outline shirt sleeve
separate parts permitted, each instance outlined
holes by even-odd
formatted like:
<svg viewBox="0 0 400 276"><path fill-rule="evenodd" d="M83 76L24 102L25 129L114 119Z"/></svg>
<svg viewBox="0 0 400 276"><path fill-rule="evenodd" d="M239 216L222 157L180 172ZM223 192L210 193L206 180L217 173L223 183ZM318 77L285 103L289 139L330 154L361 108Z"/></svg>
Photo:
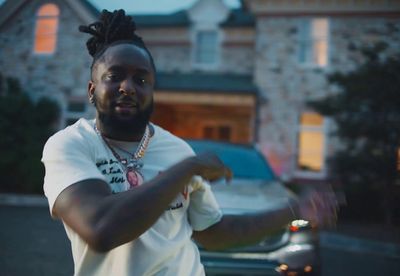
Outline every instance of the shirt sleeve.
<svg viewBox="0 0 400 276"><path fill-rule="evenodd" d="M190 196L190 204L188 210L189 220L194 231L201 231L206 229L211 226L220 221L222 217L222 213L209 184L199 176L195 176L191 182L191 186L193 187L193 191Z"/></svg>
<svg viewBox="0 0 400 276"><path fill-rule="evenodd" d="M71 185L83 180L90 179L100 179L105 180L105 178L97 168L93 155L87 143L84 143L83 138L77 135L75 136L68 135L68 133L60 132L50 138L45 145L43 152L42 161L45 167L44 188L44 193L48 199L50 211L53 215L53 207L56 200L63 190Z"/></svg>

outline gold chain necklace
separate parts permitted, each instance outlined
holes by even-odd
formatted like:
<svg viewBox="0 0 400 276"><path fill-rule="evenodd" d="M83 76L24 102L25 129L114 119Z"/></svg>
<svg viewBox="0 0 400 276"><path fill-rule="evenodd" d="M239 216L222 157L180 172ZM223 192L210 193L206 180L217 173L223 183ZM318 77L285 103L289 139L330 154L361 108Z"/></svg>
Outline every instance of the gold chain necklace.
<svg viewBox="0 0 400 276"><path fill-rule="evenodd" d="M145 131L141 140L136 150L133 154L127 151L117 147L118 149L122 150L130 155L129 162L126 158L122 158L115 150L111 145L107 139L98 129L95 122L94 128L96 132L102 139L106 145L110 150L116 159L122 164L125 169L126 174L126 178L131 188L138 186L144 182L144 175L139 171L143 168L143 164L140 160L144 155L149 143L151 137L150 133L150 129L148 125L146 125Z"/></svg>

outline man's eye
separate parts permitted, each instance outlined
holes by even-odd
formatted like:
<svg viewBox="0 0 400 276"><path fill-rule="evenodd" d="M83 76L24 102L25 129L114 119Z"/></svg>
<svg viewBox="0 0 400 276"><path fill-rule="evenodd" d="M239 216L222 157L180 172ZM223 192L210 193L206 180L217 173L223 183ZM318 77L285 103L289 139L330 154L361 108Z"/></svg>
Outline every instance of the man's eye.
<svg viewBox="0 0 400 276"><path fill-rule="evenodd" d="M143 85L147 83L146 79L144 78L139 77L135 79L136 83L137 83L141 85Z"/></svg>
<svg viewBox="0 0 400 276"><path fill-rule="evenodd" d="M120 76L116 74L110 74L106 76L106 79L110 81L118 81L120 78Z"/></svg>

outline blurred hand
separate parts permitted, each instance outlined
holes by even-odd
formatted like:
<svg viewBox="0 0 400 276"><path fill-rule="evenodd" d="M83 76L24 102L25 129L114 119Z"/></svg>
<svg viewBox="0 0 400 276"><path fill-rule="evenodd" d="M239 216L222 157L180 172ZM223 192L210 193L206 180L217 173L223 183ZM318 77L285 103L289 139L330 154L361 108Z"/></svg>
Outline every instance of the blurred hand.
<svg viewBox="0 0 400 276"><path fill-rule="evenodd" d="M321 227L332 227L336 225L337 218L338 202L334 193L331 189L326 188L322 190L308 190L301 195L298 200L298 214L300 218L310 221L312 225L315 225Z"/></svg>
<svg viewBox="0 0 400 276"><path fill-rule="evenodd" d="M228 182L231 180L233 175L231 169L224 165L222 161L218 157L218 156L212 153L202 153L198 155L190 158L190 161L193 162L195 170L195 174L200 176L205 179L211 182L223 178Z"/></svg>

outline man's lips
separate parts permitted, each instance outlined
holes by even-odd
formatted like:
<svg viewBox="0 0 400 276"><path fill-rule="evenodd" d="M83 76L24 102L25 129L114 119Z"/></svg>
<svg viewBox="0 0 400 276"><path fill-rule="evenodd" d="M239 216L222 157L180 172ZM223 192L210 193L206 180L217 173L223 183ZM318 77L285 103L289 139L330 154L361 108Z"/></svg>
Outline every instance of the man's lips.
<svg viewBox="0 0 400 276"><path fill-rule="evenodd" d="M134 102L120 102L116 103L116 109L119 111L127 112L128 111L134 110L138 108L137 104Z"/></svg>
<svg viewBox="0 0 400 276"><path fill-rule="evenodd" d="M136 103L130 102L124 102L120 103L117 103L116 106L119 107L135 107L137 106Z"/></svg>

